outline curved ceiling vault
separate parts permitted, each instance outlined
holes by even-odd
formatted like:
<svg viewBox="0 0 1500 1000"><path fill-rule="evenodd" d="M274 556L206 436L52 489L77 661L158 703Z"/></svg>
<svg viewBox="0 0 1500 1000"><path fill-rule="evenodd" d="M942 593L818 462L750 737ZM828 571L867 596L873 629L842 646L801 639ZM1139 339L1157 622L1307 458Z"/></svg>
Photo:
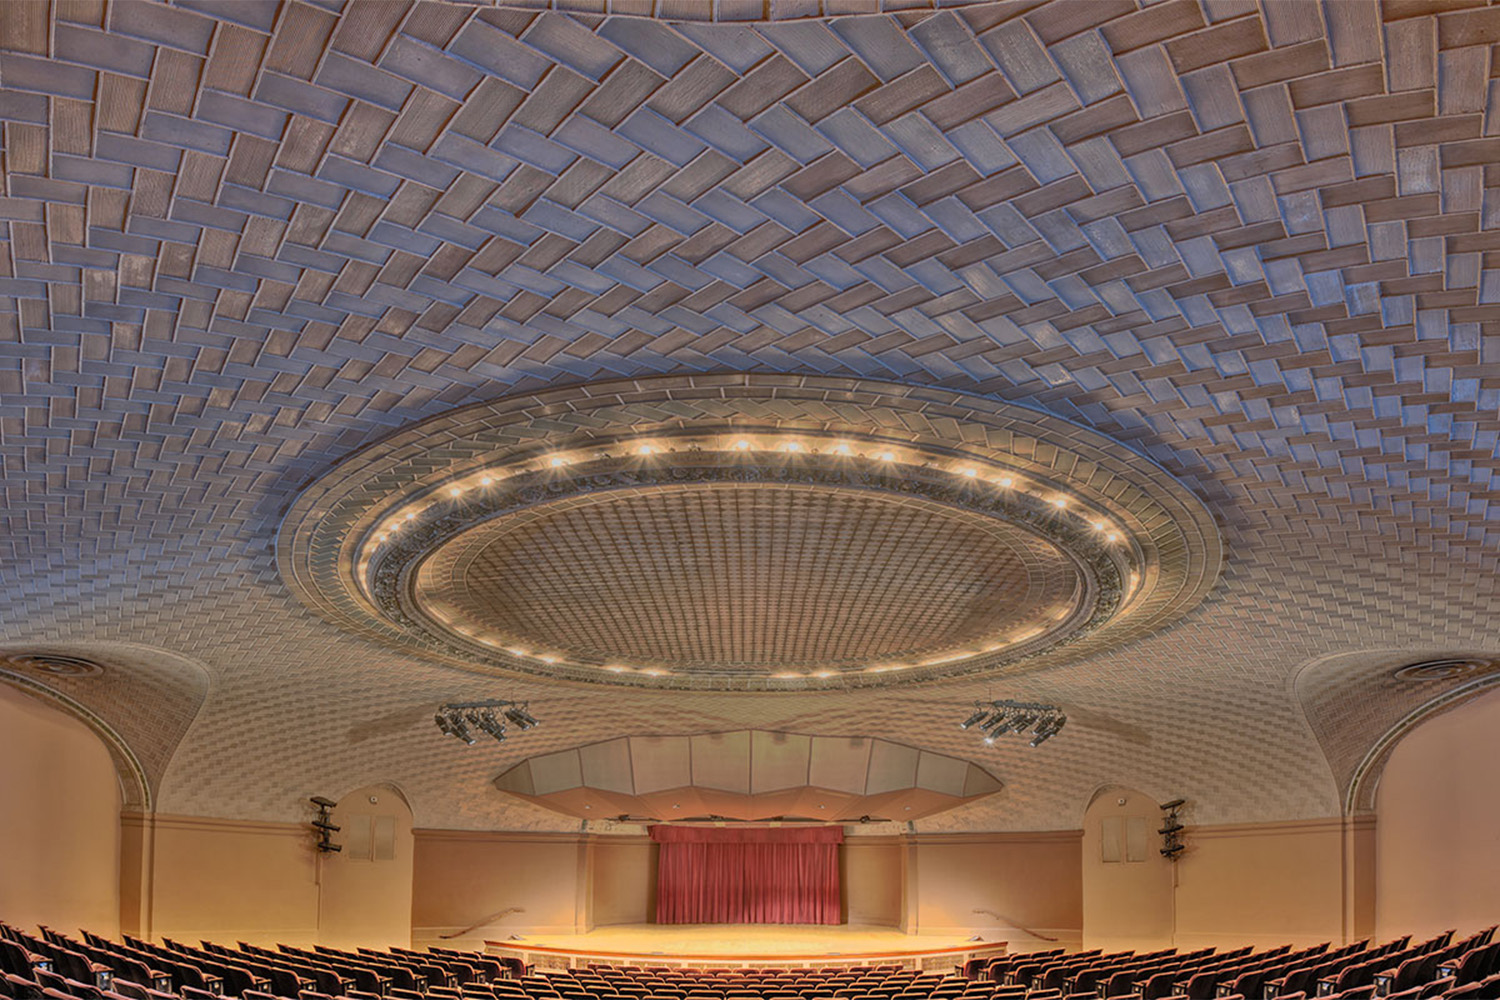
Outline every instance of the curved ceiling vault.
<svg viewBox="0 0 1500 1000"><path fill-rule="evenodd" d="M749 729L896 740L984 767L1004 790L922 821L923 829L1065 829L1100 783L1171 791L1204 823L1336 816L1385 719L1398 726L1411 698L1368 661L1295 675L1300 665L1355 651L1490 651L1500 584L1500 402L1492 118L1495 12L1470 4L1037 2L665 2L602 14L537 3L0 3L0 560L0 648L152 648L161 661L119 660L118 679L50 681L128 741L168 813L302 820L306 798L388 781L410 791L420 825L541 830L575 822L498 793L490 782L516 764L594 741ZM954 724L971 700L1007 697L1068 706L1069 729L1043 747L984 747ZM466 748L434 731L435 703L489 697L526 699L545 726L501 746ZM164 680L176 658L202 665L202 678ZM601 595L618 596L619 615L589 614ZM785 558L815 552L814 577Z"/></svg>

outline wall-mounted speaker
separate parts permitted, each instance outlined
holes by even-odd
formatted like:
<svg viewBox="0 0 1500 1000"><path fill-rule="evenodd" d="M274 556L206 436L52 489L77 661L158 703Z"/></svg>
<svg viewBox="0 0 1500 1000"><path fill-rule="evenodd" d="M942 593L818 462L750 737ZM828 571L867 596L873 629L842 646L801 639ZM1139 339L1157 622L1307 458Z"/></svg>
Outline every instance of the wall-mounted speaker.
<svg viewBox="0 0 1500 1000"><path fill-rule="evenodd" d="M1185 828L1179 817L1179 812L1185 804L1185 800L1179 798L1163 804L1159 807L1164 811L1163 826L1157 831L1163 837L1163 845L1159 853L1170 861L1176 861L1185 848L1182 839L1182 832Z"/></svg>
<svg viewBox="0 0 1500 1000"><path fill-rule="evenodd" d="M337 805L334 801L321 796L313 796L308 800L318 809L318 815L310 822L317 840L314 847L321 853L336 853L342 850L341 846L332 842L332 834L340 831L340 827L331 822L331 811Z"/></svg>

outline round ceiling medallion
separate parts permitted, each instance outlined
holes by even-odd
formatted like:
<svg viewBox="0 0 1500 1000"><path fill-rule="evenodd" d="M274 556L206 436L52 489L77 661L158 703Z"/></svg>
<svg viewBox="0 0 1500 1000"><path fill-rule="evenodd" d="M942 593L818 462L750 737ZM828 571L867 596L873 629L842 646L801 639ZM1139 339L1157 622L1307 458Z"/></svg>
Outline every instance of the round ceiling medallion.
<svg viewBox="0 0 1500 1000"><path fill-rule="evenodd" d="M856 380L739 376L699 376L586 385L471 407L420 424L344 461L308 488L288 512L277 551L284 577L304 602L345 627L430 658L481 670L521 671L568 679L723 690L767 690L891 683L1038 665L1145 633L1197 604L1216 577L1221 550L1211 517L1194 497L1156 466L1091 432L1032 411L982 398Z"/></svg>
<svg viewBox="0 0 1500 1000"><path fill-rule="evenodd" d="M1426 660L1406 665L1395 670L1393 676L1400 680L1412 681L1449 680L1480 675L1500 668L1500 661L1485 658L1471 657L1446 657Z"/></svg>
<svg viewBox="0 0 1500 1000"><path fill-rule="evenodd" d="M98 676L104 673L105 667L96 661L79 656L51 653L6 653L3 657L16 666L42 675L73 678Z"/></svg>

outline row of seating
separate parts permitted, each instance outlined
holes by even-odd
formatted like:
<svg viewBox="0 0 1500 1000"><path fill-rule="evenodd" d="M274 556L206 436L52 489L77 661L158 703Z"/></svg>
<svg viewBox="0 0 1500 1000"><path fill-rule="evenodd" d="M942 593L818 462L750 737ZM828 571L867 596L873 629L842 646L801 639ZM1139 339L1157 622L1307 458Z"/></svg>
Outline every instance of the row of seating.
<svg viewBox="0 0 1500 1000"><path fill-rule="evenodd" d="M1054 950L1001 956L967 964L952 975L916 972L892 965L809 969L689 969L595 965L584 969L537 972L512 959L440 948L424 951L253 946L241 941L235 949L205 941L197 947L168 939L160 945L127 936L119 943L84 931L77 940L44 927L38 937L0 923L0 1000L413 1000L1105 1000L1374 1000L1500 1000L1500 942L1493 941L1494 927L1455 942L1452 931L1414 946L1407 937L1371 948L1365 941L1335 949L1326 944L1295 950L1288 945L1264 950L1116 952Z"/></svg>
<svg viewBox="0 0 1500 1000"><path fill-rule="evenodd" d="M1405 937L1371 949L1366 941L1332 950L1325 944L1293 952L1288 946L1252 953L1249 949L1215 954L1212 950L1182 954L1159 952L1145 954L1088 952L1067 954L1060 951L1002 956L964 966L965 976L1025 985L1028 1000L1055 993L1064 1000L1111 998L1150 1000L1305 1000L1309 995L1344 1000L1390 996L1416 1000L1460 990L1463 997L1495 989L1491 978L1500 979L1500 943L1491 943L1494 927L1455 943L1451 931L1413 947Z"/></svg>
<svg viewBox="0 0 1500 1000"><path fill-rule="evenodd" d="M461 1000L478 991L474 1000L498 1000L486 990L490 980L528 972L516 962L442 948L429 953L407 949L343 951L324 947L305 949L282 946L272 950L241 942L237 950L204 941L200 949L168 939L159 945L126 936L118 943L85 931L80 941L43 927L39 937L0 922L0 998L45 995L50 990L72 1000L222 1000L225 996L251 1000Z"/></svg>
<svg viewBox="0 0 1500 1000"><path fill-rule="evenodd" d="M1014 991L999 992L994 983L977 983L954 976L920 974L896 967L873 967L866 969L797 970L745 970L656 972L594 967L588 970L544 974L523 980L519 987L530 1000L643 1000L660 997L669 1000L917 1000L991 1000L998 993L1004 998Z"/></svg>

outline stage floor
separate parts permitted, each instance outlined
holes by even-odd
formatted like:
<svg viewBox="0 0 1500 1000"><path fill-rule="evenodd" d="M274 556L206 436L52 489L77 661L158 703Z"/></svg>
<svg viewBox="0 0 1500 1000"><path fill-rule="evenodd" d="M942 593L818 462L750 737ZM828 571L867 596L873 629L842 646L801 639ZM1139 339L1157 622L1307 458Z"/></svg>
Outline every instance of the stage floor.
<svg viewBox="0 0 1500 1000"><path fill-rule="evenodd" d="M524 944L589 951L604 951L644 955L663 954L686 956L735 954L853 956L865 953L932 951L968 944L966 935L908 935L896 928L852 925L807 926L706 924L702 925L641 925L604 926L586 934L560 935L525 935Z"/></svg>
<svg viewBox="0 0 1500 1000"><path fill-rule="evenodd" d="M516 955L539 969L578 967L594 962L625 965L709 965L742 966L765 965L898 964L913 968L940 967L946 970L976 953L1003 953L1006 944L1000 941L973 941L961 934L908 934L891 927L851 925L810 926L754 925L638 925L605 926L583 934L526 934L521 940L487 941L489 951Z"/></svg>

